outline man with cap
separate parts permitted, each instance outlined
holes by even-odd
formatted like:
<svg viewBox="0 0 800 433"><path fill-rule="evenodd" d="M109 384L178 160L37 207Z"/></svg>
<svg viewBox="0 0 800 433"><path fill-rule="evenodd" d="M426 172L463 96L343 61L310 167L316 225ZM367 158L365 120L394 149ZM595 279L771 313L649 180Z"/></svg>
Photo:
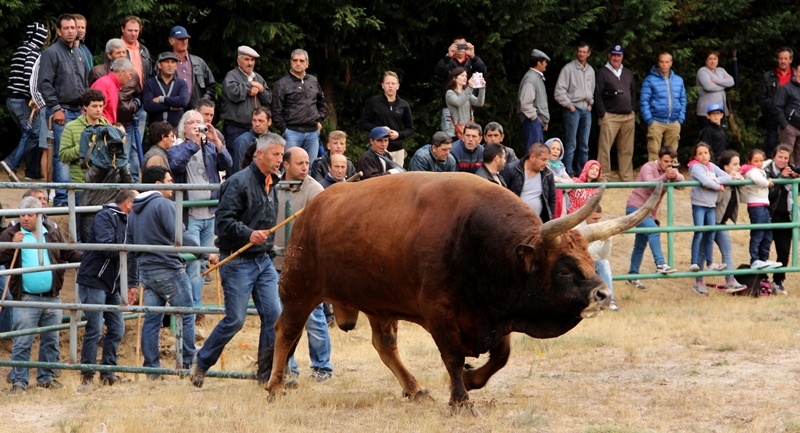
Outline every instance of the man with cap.
<svg viewBox="0 0 800 433"><path fill-rule="evenodd" d="M370 148L362 154L358 164L358 168L362 173L362 179L366 180L370 178L390 174L395 174L404 171L403 169L393 162L387 152L389 139L389 132L385 127L381 126L372 129L370 133Z"/></svg>
<svg viewBox="0 0 800 433"><path fill-rule="evenodd" d="M712 157L715 162L722 152L728 148L727 141L725 137L725 133L721 123L724 116L724 107L720 104L710 104L707 109L708 126L702 129L699 136L698 141L704 142L710 146Z"/></svg>
<svg viewBox="0 0 800 433"><path fill-rule="evenodd" d="M272 100L272 94L263 77L254 71L255 60L261 56L249 46L239 46L237 52L237 67L229 71L223 80L222 95L222 104L220 116L225 121L224 132L229 152L233 153L232 147L237 138L251 128L251 118L256 107L263 106L269 106Z"/></svg>
<svg viewBox="0 0 800 433"><path fill-rule="evenodd" d="M620 180L627 182L634 181L634 173L632 163L632 159L634 147L634 139L636 95L636 85L633 75L627 68L623 68L622 61L624 53L622 45L614 45L610 48L607 64L596 72L596 81L594 103L594 112L598 115L600 130L598 145L598 160L603 168L602 180L605 181L611 170L610 157L611 146L616 142Z"/></svg>
<svg viewBox="0 0 800 433"><path fill-rule="evenodd" d="M543 132L547 130L550 118L548 104L548 100L544 83L544 72L550 59L547 55L538 49L534 49L531 54L529 71L524 75L519 88L518 111L525 139L526 150L534 143L540 143L544 142Z"/></svg>
<svg viewBox="0 0 800 433"><path fill-rule="evenodd" d="M576 46L576 59L564 66L560 72L554 91L554 98L564 109L563 162L568 174L580 173L585 164L588 160L589 146L588 142L591 129L592 117L591 113L594 102L594 94L596 81L594 68L586 61L591 54L590 46L585 42L579 42Z"/></svg>
<svg viewBox="0 0 800 433"><path fill-rule="evenodd" d="M190 36L185 28L181 26L176 26L171 29L168 41L172 48L172 52L178 57L177 68L176 74L178 78L186 82L189 90L189 104L184 108L187 110L195 109L199 100L203 98L209 99L213 101L215 94L215 80L213 75L205 61L198 56L188 53L188 48Z"/></svg>
<svg viewBox="0 0 800 433"><path fill-rule="evenodd" d="M178 57L173 52L164 52L159 55L157 62L158 74L146 81L143 90L143 103L148 116L148 122L168 121L175 130L184 112L184 107L189 103L189 90L186 82L175 78L178 61Z"/></svg>

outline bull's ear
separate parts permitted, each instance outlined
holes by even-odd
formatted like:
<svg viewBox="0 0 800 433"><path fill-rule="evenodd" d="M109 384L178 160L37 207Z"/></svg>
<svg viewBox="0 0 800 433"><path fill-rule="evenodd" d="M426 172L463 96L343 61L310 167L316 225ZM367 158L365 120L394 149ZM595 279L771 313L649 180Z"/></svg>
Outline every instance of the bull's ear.
<svg viewBox="0 0 800 433"><path fill-rule="evenodd" d="M530 245L525 244L521 244L516 246L515 253L519 261L525 265L525 268L528 273L533 273L536 268L534 258L534 247Z"/></svg>

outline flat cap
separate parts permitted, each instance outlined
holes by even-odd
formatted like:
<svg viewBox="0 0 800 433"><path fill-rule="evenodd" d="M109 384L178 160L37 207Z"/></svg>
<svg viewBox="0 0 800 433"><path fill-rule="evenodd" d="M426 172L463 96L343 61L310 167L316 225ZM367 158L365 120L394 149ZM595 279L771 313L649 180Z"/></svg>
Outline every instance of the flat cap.
<svg viewBox="0 0 800 433"><path fill-rule="evenodd" d="M545 53L538 49L534 49L531 54L531 57L538 57L543 58L548 61L552 61L551 60Z"/></svg>
<svg viewBox="0 0 800 433"><path fill-rule="evenodd" d="M259 58L260 56L255 50L248 46L239 46L237 51L239 55L244 55L249 56L255 58Z"/></svg>
<svg viewBox="0 0 800 433"><path fill-rule="evenodd" d="M173 60L177 62L179 61L179 59L175 53L171 52L162 52L158 57L157 62L160 62L164 60Z"/></svg>

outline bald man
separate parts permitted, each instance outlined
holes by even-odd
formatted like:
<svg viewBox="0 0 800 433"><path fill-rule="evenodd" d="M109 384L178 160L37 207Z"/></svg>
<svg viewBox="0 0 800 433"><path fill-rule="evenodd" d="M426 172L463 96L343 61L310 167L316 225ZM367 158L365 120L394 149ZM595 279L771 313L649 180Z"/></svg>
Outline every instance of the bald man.
<svg viewBox="0 0 800 433"><path fill-rule="evenodd" d="M348 168L348 160L343 154L331 154L329 159L328 172L320 183L325 189L336 183L345 181Z"/></svg>

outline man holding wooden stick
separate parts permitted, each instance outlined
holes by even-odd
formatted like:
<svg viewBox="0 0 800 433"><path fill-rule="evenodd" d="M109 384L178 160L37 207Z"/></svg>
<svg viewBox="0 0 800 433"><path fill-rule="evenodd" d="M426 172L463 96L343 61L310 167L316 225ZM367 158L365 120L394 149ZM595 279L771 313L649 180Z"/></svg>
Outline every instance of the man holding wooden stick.
<svg viewBox="0 0 800 433"><path fill-rule="evenodd" d="M236 173L222 184L219 205L215 215L215 233L221 261L249 243L254 245L220 268L226 313L207 339L204 345L196 354L190 370L192 383L198 388L203 386L206 371L217 362L225 346L243 326L246 318L248 299L252 296L261 321L258 353L271 352L275 342L274 324L281 310L277 286L278 276L272 261L273 257L274 235L268 232L277 222L278 201L276 185L286 143L282 137L273 133L267 133L258 138L256 150L251 165ZM266 383L269 373L262 379Z"/></svg>

